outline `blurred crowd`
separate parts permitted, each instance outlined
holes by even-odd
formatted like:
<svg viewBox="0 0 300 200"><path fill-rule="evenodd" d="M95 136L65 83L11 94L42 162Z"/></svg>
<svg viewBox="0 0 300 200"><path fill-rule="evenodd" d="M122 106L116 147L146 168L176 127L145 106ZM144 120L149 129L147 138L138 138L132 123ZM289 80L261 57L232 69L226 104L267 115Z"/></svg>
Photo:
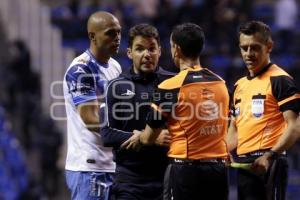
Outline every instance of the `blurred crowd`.
<svg viewBox="0 0 300 200"><path fill-rule="evenodd" d="M227 83L230 89L236 80L244 73L244 67L240 55L237 40L237 29L240 24L252 19L261 20L268 24L272 29L275 46L272 55L272 62L276 63L295 76L299 75L296 69L300 61L297 56L300 52L300 32L299 7L298 0L265 0L261 1L255 0L168 0L115 0L111 1L99 0L79 1L81 0L69 0L62 5L53 6L52 11L52 23L63 31L63 46L73 48L79 53L88 47L87 33L85 24L89 15L97 10L105 10L111 12L118 17L121 22L122 28L122 39L120 53L117 58L124 68L129 67L129 62L126 55L128 29L137 23L146 22L151 24L158 28L161 37L163 53L160 61L160 65L165 68L172 68L172 61L171 63L169 48L164 48L169 46L169 35L173 26L179 23L186 22L193 22L198 24L205 30L206 36L205 48L201 60L204 66L212 69L227 80Z"/></svg>
<svg viewBox="0 0 300 200"><path fill-rule="evenodd" d="M145 22L152 24L160 31L162 50L160 64L163 68L172 69L173 64L170 57L169 47L169 35L173 26L182 22L195 22L204 28L206 35L205 49L201 58L201 64L213 70L225 79L229 88L233 87L234 82L246 72L239 51L236 32L239 24L252 19L262 20L269 25L272 29L275 46L271 57L273 62L279 65L293 76L300 89L300 72L299 68L300 62L300 35L299 0L293 0L162 0L73 0L52 2L44 0L52 8L51 17L53 25L59 27L63 34L63 46L74 49L78 54L85 50L88 46L86 26L87 19L90 14L98 10L105 10L111 12L119 18L122 26L122 41L119 54L116 58L121 64L124 69L131 66L126 54L127 42L127 33L130 27L138 23ZM58 179L62 172L57 166L59 149L62 144L63 133L57 128L54 121L42 111L41 105L40 76L32 70L29 50L23 41L13 41L5 44L6 49L4 54L0 51L0 68L2 72L0 76L1 81L0 88L0 195L0 199L51 199L60 189ZM297 145L291 152L291 156L294 168L300 169L299 157Z"/></svg>
<svg viewBox="0 0 300 200"><path fill-rule="evenodd" d="M2 81L0 93L0 181L0 199L40 199L44 197L51 197L58 191L57 182L60 171L57 166L59 148L62 143L62 134L57 128L54 121L42 111L41 102L40 79L39 75L32 70L31 61L31 56L28 48L23 41L17 40L5 44L6 50L6 58L2 60L0 67L2 72L0 78Z"/></svg>

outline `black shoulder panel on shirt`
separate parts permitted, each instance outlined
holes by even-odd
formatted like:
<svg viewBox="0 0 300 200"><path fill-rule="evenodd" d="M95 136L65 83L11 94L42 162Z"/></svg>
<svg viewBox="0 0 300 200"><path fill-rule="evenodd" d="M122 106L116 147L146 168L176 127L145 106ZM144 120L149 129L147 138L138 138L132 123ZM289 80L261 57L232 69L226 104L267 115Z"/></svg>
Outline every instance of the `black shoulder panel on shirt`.
<svg viewBox="0 0 300 200"><path fill-rule="evenodd" d="M288 76L284 75L280 75L282 76L278 76L270 77L272 89L273 96L278 100L276 101L281 101L299 92L293 79Z"/></svg>
<svg viewBox="0 0 300 200"><path fill-rule="evenodd" d="M220 81L221 79L217 76L208 70L204 69L197 71L189 71L184 81L183 85L184 85L197 82L205 82Z"/></svg>

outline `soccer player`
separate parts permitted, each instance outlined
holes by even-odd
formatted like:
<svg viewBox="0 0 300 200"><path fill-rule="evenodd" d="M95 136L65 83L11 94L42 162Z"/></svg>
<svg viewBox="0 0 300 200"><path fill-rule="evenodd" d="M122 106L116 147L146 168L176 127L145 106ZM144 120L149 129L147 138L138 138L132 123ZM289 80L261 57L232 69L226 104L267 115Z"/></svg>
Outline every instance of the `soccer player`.
<svg viewBox="0 0 300 200"><path fill-rule="evenodd" d="M87 25L88 35L90 42L90 47L82 54L73 60L66 72L64 79L64 93L67 116L68 146L66 162L66 178L67 184L71 192L72 199L102 199L108 200L110 188L112 184L112 176L115 169L115 164L112 159L112 149L102 146L102 140L99 132L100 128L99 115L99 111L107 81L114 78L118 77L121 72L121 68L118 62L110 57L118 52L121 36L121 27L117 18L111 14L106 12L96 12L89 17Z"/></svg>
<svg viewBox="0 0 300 200"><path fill-rule="evenodd" d="M101 119L104 119L104 114L106 114L107 122L103 127L100 132L105 146L109 146L113 147L114 159L116 162L116 170L113 188L114 197L119 200L137 199L150 200L162 200L163 194L163 179L168 160L166 155L168 148L163 146L168 146L170 141L170 137L167 130L162 131L155 145L147 147L143 147L137 152L133 150L120 149L121 144L132 136L134 129L141 130L145 127L147 113L149 112L152 97L155 96L154 92L159 82L167 76L171 75L157 66L161 51L159 34L156 28L148 24L139 24L129 29L128 40L128 56L132 61L132 67L118 78L111 81L107 88L106 105L105 109L101 109Z"/></svg>
<svg viewBox="0 0 300 200"><path fill-rule="evenodd" d="M236 82L233 97L233 118L230 124L227 140L229 151L237 147L237 162L244 163L253 163L250 171L238 169L238 196L239 200L246 200L285 199L285 192L287 183L288 165L285 150L295 142L297 134L294 131L298 114L300 110L300 97L299 92L295 85L293 78L277 65L271 62L270 55L273 47L273 43L269 26L259 21L251 21L241 26L239 30L239 45L242 57L249 72L247 76L242 78Z"/></svg>
<svg viewBox="0 0 300 200"><path fill-rule="evenodd" d="M136 148L140 143L149 145L154 143L165 123L166 123L171 136L170 148L168 154L170 161L165 174L165 194L164 199L184 200L183 199L195 200L199 199L224 200L228 198L228 191L227 170L225 164L228 155L226 150L225 135L227 131L227 118L229 107L229 95L224 81L218 76L207 69L202 67L200 63L200 54L203 48L204 40L204 34L202 28L195 24L191 23L185 23L175 27L172 32L170 39L172 57L175 64L180 69L180 73L173 77L162 82L158 87L158 94L151 104L152 108L148 115L145 129L143 132L135 131L133 136L122 145L127 148Z"/></svg>

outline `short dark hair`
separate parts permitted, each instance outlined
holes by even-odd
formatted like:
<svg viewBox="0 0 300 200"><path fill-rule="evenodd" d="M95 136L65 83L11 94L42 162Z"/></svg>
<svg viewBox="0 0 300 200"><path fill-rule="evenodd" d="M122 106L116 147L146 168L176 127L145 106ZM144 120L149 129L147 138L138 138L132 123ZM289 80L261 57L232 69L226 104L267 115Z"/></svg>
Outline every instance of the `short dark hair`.
<svg viewBox="0 0 300 200"><path fill-rule="evenodd" d="M260 34L261 37L264 43L265 42L272 40L271 31L269 26L264 23L260 21L250 21L240 26L239 31L239 37L240 35L240 34L251 35L253 35L257 33Z"/></svg>
<svg viewBox="0 0 300 200"><path fill-rule="evenodd" d="M183 54L188 57L195 58L199 56L203 49L204 43L205 38L204 33L202 28L196 24L192 23L184 23L174 27L171 36L172 41L178 45L181 49Z"/></svg>
<svg viewBox="0 0 300 200"><path fill-rule="evenodd" d="M133 41L135 37L139 36L153 38L157 40L158 45L160 45L160 39L158 31L155 27L149 24L142 23L144 24L139 24L134 26L131 28L130 28L128 36L128 46L131 47L132 47Z"/></svg>

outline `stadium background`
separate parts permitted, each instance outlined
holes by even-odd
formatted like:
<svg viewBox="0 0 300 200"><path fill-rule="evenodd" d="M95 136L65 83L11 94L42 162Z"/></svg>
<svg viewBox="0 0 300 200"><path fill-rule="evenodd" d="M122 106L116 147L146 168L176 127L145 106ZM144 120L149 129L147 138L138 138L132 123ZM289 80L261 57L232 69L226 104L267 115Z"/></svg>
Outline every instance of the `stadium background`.
<svg viewBox="0 0 300 200"><path fill-rule="evenodd" d="M119 19L123 28L120 51L116 58L121 64L124 69L130 67L130 62L126 57L127 38L127 31L132 25L142 22L147 22L156 26L161 34L162 56L160 60L160 65L170 69L174 65L171 61L169 49L169 36L171 29L175 24L188 21L197 23L204 28L206 35L205 49L201 58L202 64L215 71L225 79L229 88L232 88L234 82L246 72L239 53L236 31L239 24L245 21L253 19L261 20L270 25L272 29L275 46L271 56L272 62L281 66L293 76L300 88L300 25L299 0L84 0L0 0L0 7L0 116L0 199L8 200L13 199L69 199L64 180L65 138L65 118L61 82L66 68L74 57L88 47L86 28L87 17L93 12L99 10L104 10L114 13ZM300 200L300 147L298 142L289 152L290 172L287 200ZM235 172L231 170L231 191L230 200L236 199L234 178Z"/></svg>

